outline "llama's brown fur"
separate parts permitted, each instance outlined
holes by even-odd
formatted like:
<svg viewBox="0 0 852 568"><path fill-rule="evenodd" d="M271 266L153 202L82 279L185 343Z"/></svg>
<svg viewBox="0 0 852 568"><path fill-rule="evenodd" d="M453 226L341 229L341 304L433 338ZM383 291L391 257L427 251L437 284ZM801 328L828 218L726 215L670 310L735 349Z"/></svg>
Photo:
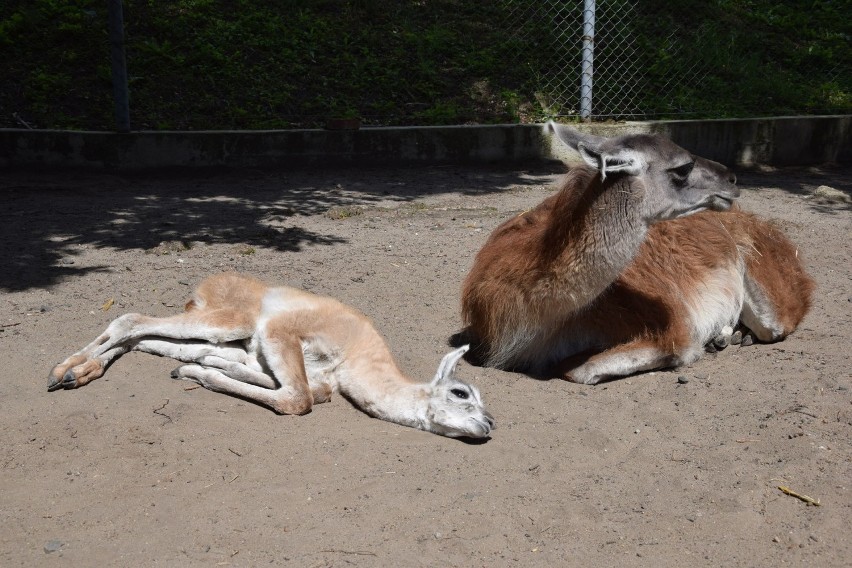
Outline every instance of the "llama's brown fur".
<svg viewBox="0 0 852 568"><path fill-rule="evenodd" d="M488 365L575 378L574 370L602 356L610 357L650 348L658 353L651 368L690 363L725 325L737 323L744 300L748 308L747 282L753 282L765 297L765 304L776 317L781 329L754 331L764 341L779 340L794 330L808 310L814 283L804 270L797 249L774 225L736 208L726 212L707 211L650 225L632 262L620 267L593 256L624 235L640 228L599 223L601 214L630 223L631 216L622 214L642 199L641 192L628 186L604 188L595 170L580 166L567 175L561 190L531 210L501 224L488 238L463 286L462 314L476 354ZM603 274L609 269L616 271L607 281Z"/></svg>

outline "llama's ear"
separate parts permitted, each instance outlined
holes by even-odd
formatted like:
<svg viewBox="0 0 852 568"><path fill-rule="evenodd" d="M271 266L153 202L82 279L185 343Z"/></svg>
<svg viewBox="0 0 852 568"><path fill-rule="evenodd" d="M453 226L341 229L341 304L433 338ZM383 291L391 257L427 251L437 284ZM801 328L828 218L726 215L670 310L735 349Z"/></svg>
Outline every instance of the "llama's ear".
<svg viewBox="0 0 852 568"><path fill-rule="evenodd" d="M607 174L614 173L625 173L629 175L637 175L642 172L643 162L639 154L631 150L621 149L611 152L605 153L585 145L584 143L580 142L577 147L578 152L586 164L600 171L602 181L606 178Z"/></svg>
<svg viewBox="0 0 852 568"><path fill-rule="evenodd" d="M587 147L598 147L607 140L605 138L582 132L569 126L559 124L549 120L544 126L545 132L555 134L560 141L570 148L577 150L581 143Z"/></svg>
<svg viewBox="0 0 852 568"><path fill-rule="evenodd" d="M453 378L457 362L469 349L470 345L465 345L455 350L450 352L444 356L440 363L432 383L433 385L449 379Z"/></svg>

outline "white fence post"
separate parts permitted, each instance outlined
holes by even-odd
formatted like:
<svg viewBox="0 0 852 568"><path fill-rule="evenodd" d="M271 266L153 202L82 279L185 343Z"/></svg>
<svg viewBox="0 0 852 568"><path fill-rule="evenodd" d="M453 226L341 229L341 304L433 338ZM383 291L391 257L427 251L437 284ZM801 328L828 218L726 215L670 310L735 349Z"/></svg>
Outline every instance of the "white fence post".
<svg viewBox="0 0 852 568"><path fill-rule="evenodd" d="M593 89L593 71L594 49L595 23L595 16L596 4L595 0L584 0L583 17L582 55L581 76L580 113L581 119L587 121L591 119L592 111Z"/></svg>

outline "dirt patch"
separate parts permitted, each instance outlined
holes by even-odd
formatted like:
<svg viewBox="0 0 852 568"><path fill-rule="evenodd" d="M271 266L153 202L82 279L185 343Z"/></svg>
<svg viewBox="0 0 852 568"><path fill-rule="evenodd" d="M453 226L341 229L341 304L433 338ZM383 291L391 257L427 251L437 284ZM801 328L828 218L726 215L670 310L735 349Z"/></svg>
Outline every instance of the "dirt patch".
<svg viewBox="0 0 852 568"><path fill-rule="evenodd" d="M93 339L113 318L129 310L164 316L181 310L193 286L211 273L232 269L339 298L367 313L386 337L403 370L424 380L431 377L452 333L459 329L459 286L488 232L504 219L531 207L550 193L557 170L547 167L525 170L445 168L357 169L147 177L0 174L3 200L0 342L7 370L1 385L4 452L0 496L0 566L106 565L483 566L644 565L709 566L847 565L852 553L847 527L852 514L852 380L848 355L852 334L852 212L848 200L823 197L852 194L850 169L802 169L740 174L744 207L778 221L797 244L819 286L814 308L799 331L780 344L730 347L691 366L589 387L462 365L458 376L477 384L499 425L491 441L468 444L368 418L339 396L303 417L278 417L266 409L169 379L174 362L138 353L123 357L99 380L77 391L46 392L46 375L52 365ZM818 507L778 490L779 485L821 501Z"/></svg>

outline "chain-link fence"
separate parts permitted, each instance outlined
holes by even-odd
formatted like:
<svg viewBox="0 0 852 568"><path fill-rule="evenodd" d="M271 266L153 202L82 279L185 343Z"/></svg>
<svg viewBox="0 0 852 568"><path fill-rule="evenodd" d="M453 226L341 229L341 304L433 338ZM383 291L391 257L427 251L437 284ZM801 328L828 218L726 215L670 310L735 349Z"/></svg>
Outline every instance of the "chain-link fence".
<svg viewBox="0 0 852 568"><path fill-rule="evenodd" d="M576 116L584 118L641 118L660 114L660 101L665 101L667 93L676 92L681 85L700 83L707 73L698 60L685 69L670 66L654 75L648 57L648 39L655 41L654 56L670 61L678 61L680 45L673 29L647 28L651 22L637 16L635 3L623 0L588 0L560 1L548 0L540 2L508 2L510 17L515 25L510 27L530 49L518 54L519 60L538 69L538 97L547 114L555 116ZM640 37L635 31L640 22L645 26ZM676 112L687 114L689 109L672 109Z"/></svg>
<svg viewBox="0 0 852 568"><path fill-rule="evenodd" d="M110 6L123 6L127 73L129 124L133 130L317 128L339 119L360 120L363 126L529 123L562 116L596 119L720 118L807 114L847 114L852 112L852 29L841 2L750 0L502 0L491 2L448 0L397 2L389 0L341 0L318 2L250 2L236 12L229 0L154 2L143 0L111 0ZM0 3L0 54L5 64L0 82L0 127L110 129L114 126L109 46L121 46L107 31L106 1L7 0ZM126 116L117 129L128 129Z"/></svg>
<svg viewBox="0 0 852 568"><path fill-rule="evenodd" d="M761 115L762 100L769 112L782 114L835 112L844 105L843 100L820 108L782 108L786 79L745 49L748 30L727 28L726 23L681 9L679 13L666 3L631 0L548 0L533 2L522 0L504 0L510 20L508 27L525 48L517 54L519 63L528 66L536 75L538 101L548 115L602 119L634 119L667 117ZM811 45L802 57L801 67L819 78L824 90L833 90L848 98L851 68L850 62L820 67L820 58ZM741 91L742 107L713 105L714 92L728 97Z"/></svg>

